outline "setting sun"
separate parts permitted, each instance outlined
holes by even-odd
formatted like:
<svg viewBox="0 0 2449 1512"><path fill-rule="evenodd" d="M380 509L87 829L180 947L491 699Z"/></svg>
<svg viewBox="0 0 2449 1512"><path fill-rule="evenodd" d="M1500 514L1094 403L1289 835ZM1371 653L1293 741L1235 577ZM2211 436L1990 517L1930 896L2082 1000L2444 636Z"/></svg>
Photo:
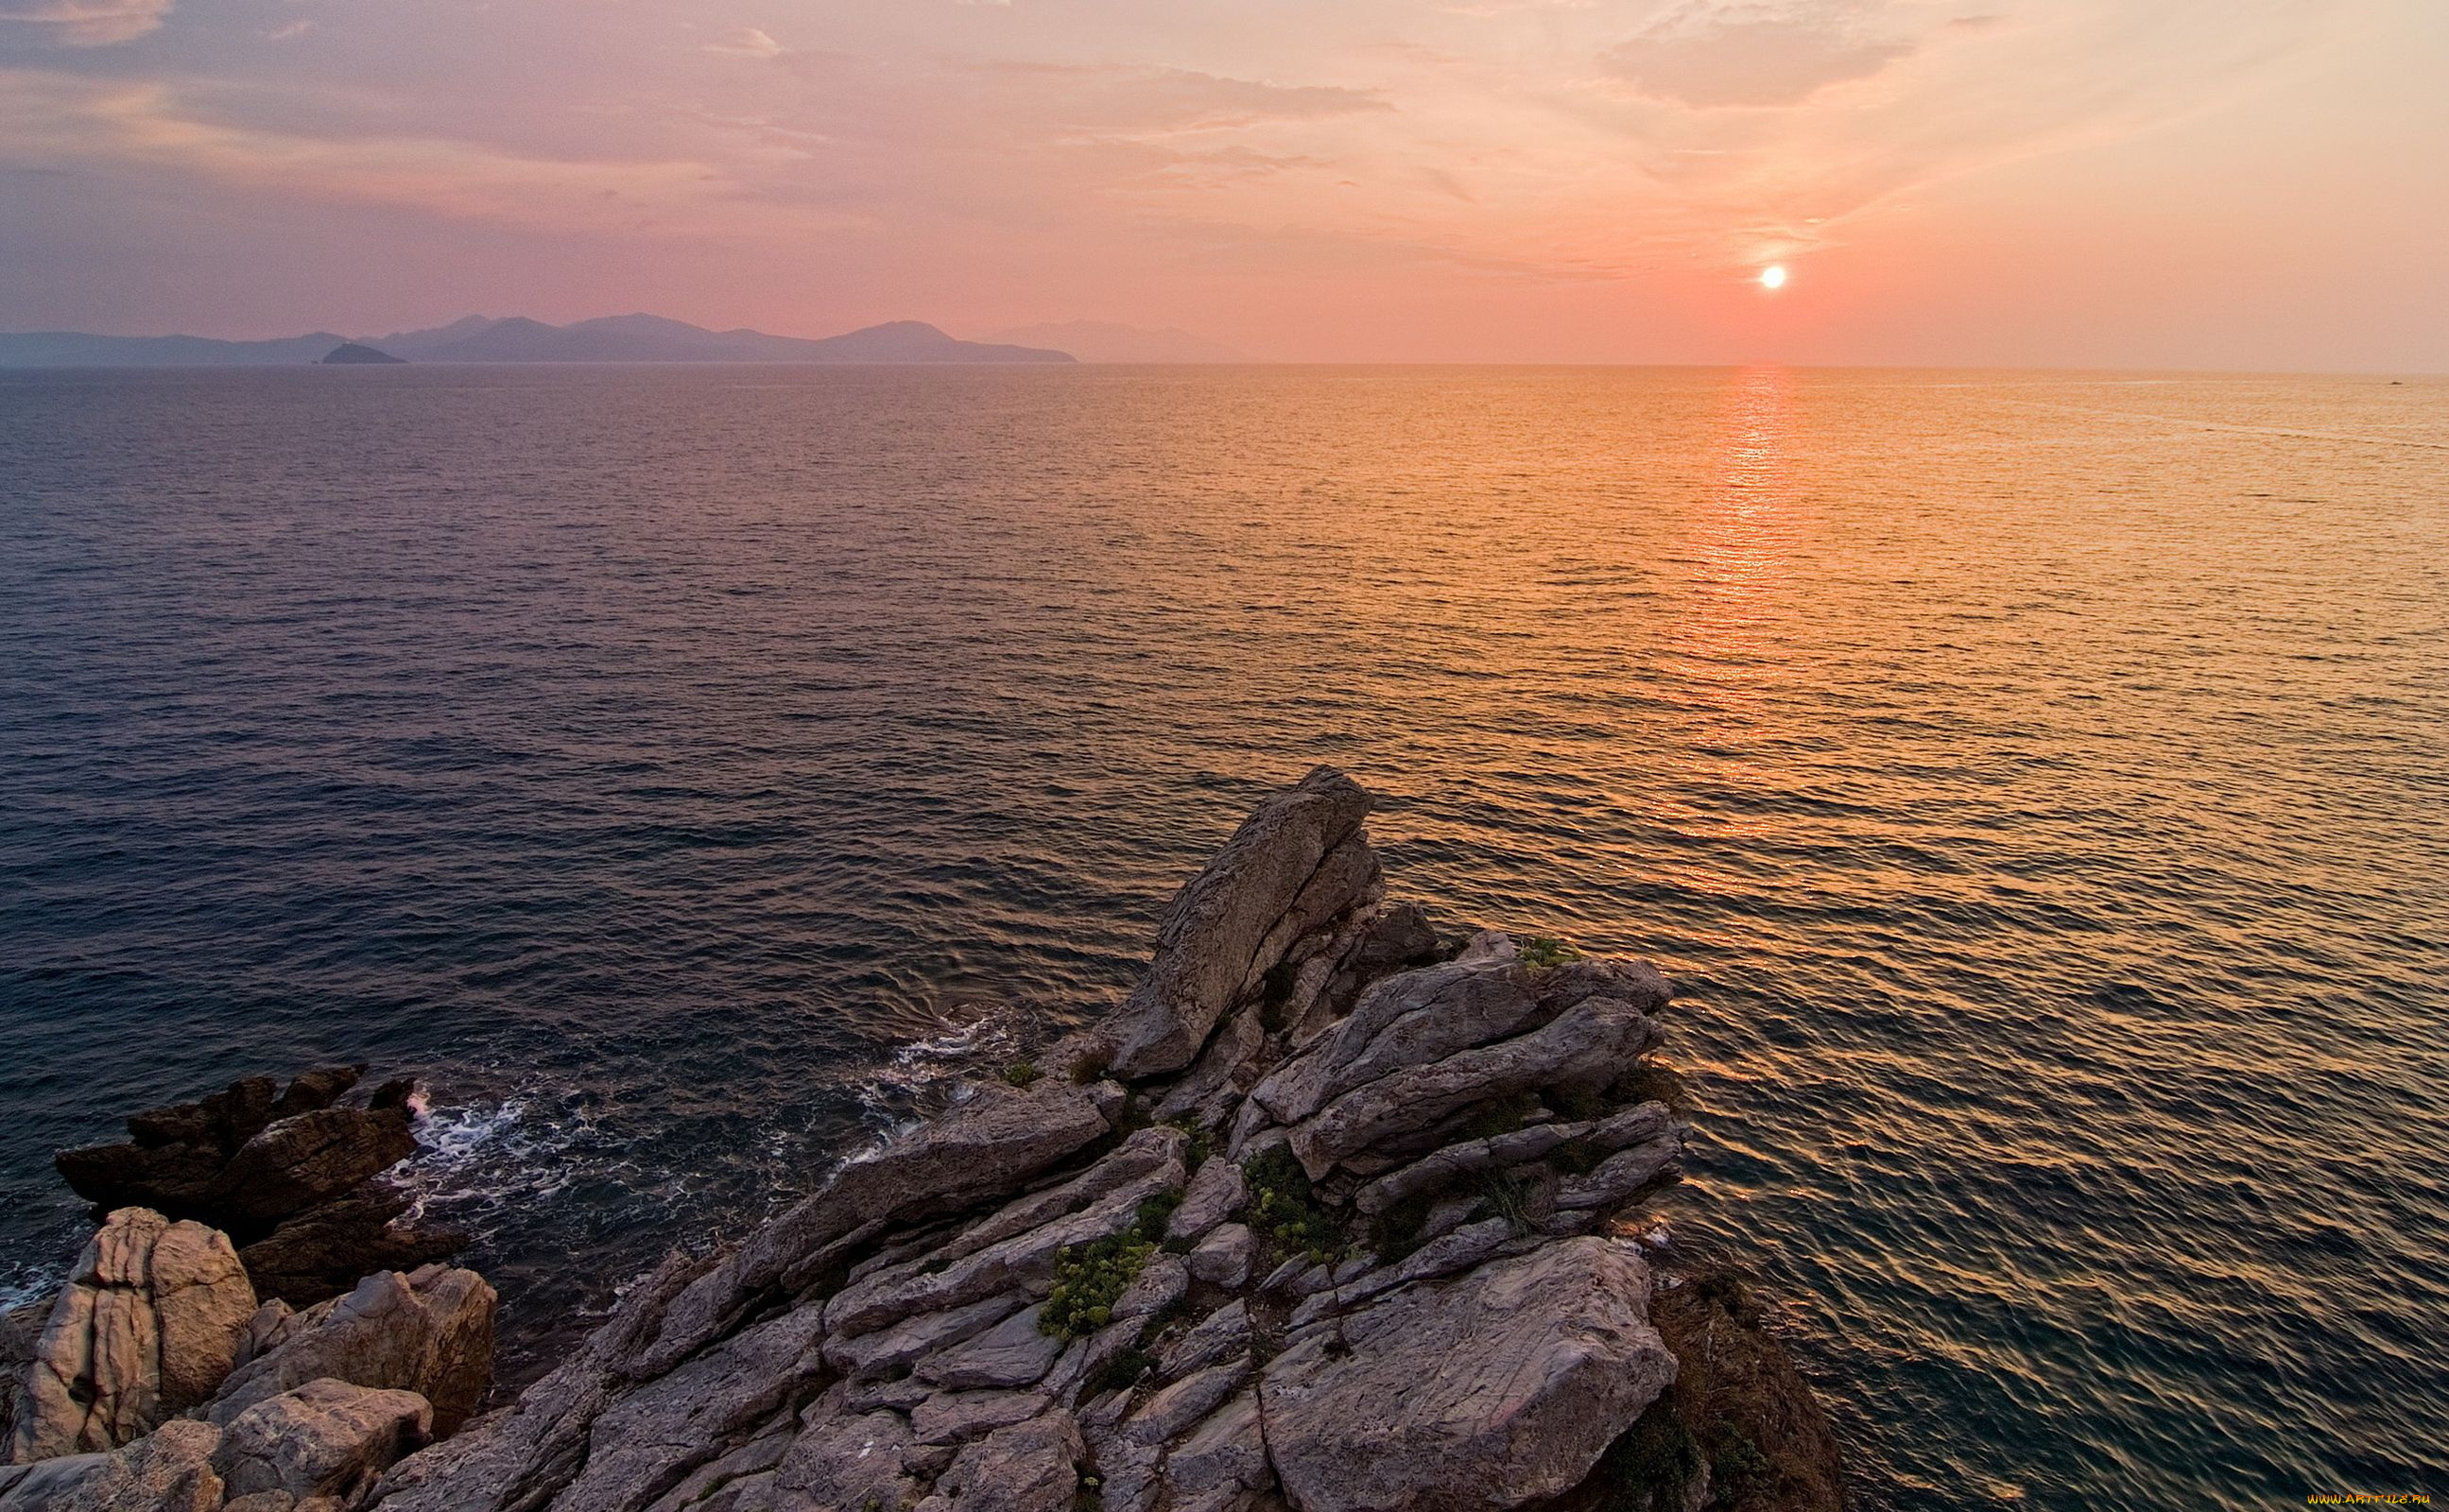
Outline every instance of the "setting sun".
<svg viewBox="0 0 2449 1512"><path fill-rule="evenodd" d="M1766 289L1774 291L1783 287L1787 278L1786 270L1781 265L1772 265L1763 270L1759 277L1759 282Z"/></svg>

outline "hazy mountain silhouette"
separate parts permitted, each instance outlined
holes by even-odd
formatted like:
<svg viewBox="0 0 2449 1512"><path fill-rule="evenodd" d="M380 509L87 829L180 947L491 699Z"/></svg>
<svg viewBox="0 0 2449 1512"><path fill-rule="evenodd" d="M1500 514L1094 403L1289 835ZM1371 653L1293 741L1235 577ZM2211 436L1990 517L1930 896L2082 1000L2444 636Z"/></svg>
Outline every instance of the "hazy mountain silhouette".
<svg viewBox="0 0 2449 1512"><path fill-rule="evenodd" d="M558 327L524 317L492 318L472 316L439 328L353 339L327 333L276 341L235 342L185 336L148 338L101 336L73 333L0 334L0 366L197 365L315 363L340 344L358 344L419 363L689 362L1065 363L1074 360L1069 353L1036 347L959 340L922 321L897 321L825 338L783 337L745 329L716 332L658 316L634 315L587 320Z"/></svg>
<svg viewBox="0 0 2449 1512"><path fill-rule="evenodd" d="M1222 343L1176 328L1150 329L1117 323L1079 320L1026 326L995 333L985 340L1059 349L1087 363L1246 363L1250 357Z"/></svg>

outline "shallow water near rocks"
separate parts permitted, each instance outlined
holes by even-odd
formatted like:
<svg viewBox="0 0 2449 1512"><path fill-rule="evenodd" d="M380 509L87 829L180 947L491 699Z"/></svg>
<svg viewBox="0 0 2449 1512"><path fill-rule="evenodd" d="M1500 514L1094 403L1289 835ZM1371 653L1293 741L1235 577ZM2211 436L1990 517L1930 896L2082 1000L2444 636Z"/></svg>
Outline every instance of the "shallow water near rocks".
<svg viewBox="0 0 2449 1512"><path fill-rule="evenodd" d="M1370 784L1393 888L1446 922L1522 926L1659 961L1686 988L1668 1054L1694 1078L1700 1141L1666 1213L1684 1248L1758 1267L1845 1439L1867 1506L2265 1506L2330 1491L2448 1490L2449 1142L2449 383L2416 381L1750 371L406 369L0 375L0 1281L25 1295L60 1269L82 1233L48 1153L241 1074L352 1058L428 1077L423 1200L475 1228L521 1362L667 1245L740 1229L972 1069L999 1067L1128 987L1163 903L1265 790L1330 760Z"/></svg>

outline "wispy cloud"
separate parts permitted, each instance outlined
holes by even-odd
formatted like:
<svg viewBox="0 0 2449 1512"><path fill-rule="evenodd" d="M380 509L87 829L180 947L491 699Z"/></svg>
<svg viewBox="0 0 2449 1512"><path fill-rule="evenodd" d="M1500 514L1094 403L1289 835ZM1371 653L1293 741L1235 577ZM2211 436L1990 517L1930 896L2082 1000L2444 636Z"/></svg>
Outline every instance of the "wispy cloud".
<svg viewBox="0 0 2449 1512"><path fill-rule="evenodd" d="M704 44L702 50L714 53L765 59L780 58L790 50L762 29L751 27L742 27L727 31L714 41Z"/></svg>
<svg viewBox="0 0 2449 1512"><path fill-rule="evenodd" d="M82 48L102 47L129 41L159 29L173 8L174 0L0 0L0 23L25 27L48 41L62 46Z"/></svg>

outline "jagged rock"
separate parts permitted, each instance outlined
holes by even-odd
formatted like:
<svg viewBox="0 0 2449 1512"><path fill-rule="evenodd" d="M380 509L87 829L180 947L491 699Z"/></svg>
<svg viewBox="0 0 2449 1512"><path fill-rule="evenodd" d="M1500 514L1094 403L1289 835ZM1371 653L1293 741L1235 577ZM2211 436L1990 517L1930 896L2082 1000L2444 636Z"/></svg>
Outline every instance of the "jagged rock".
<svg viewBox="0 0 2449 1512"><path fill-rule="evenodd" d="M592 1425L585 1466L553 1501L560 1512L639 1512L698 1467L744 1441L779 1407L785 1407L823 1368L816 1348L821 1325L820 1309L804 1307L744 1330L662 1378L641 1388L603 1412Z"/></svg>
<svg viewBox="0 0 2449 1512"><path fill-rule="evenodd" d="M1167 1452L1164 1474L1171 1494L1171 1505L1180 1512L1196 1507L1203 1512L1230 1512L1248 1505L1256 1493L1271 1484L1267 1444L1258 1394L1245 1390L1206 1418L1196 1430ZM1322 1512L1316 1508L1304 1508L1304 1512Z"/></svg>
<svg viewBox="0 0 2449 1512"><path fill-rule="evenodd" d="M393 1223L409 1200L375 1177L415 1150L407 1101L413 1082L389 1081L362 1107L337 1104L364 1072L362 1066L337 1066L303 1072L283 1092L270 1077L247 1078L196 1102L148 1110L126 1120L132 1142L59 1153L54 1163L75 1191L104 1208L144 1204L173 1218L197 1220L232 1235L259 1295L279 1295L301 1306L338 1293L375 1269L402 1269L449 1255L464 1244L464 1236L439 1228L399 1228Z"/></svg>
<svg viewBox="0 0 2449 1512"><path fill-rule="evenodd" d="M37 1338L10 1446L11 1459L23 1461L115 1448L204 1400L228 1375L257 1301L226 1236L193 1222L172 1222L147 1208L114 1212L82 1253Z"/></svg>
<svg viewBox="0 0 2449 1512"><path fill-rule="evenodd" d="M347 1194L280 1222L267 1236L240 1250L240 1257L260 1293L304 1307L349 1292L365 1274L386 1270L408 1271L447 1258L466 1247L466 1234L445 1227L397 1222L412 1203L408 1193L376 1182L364 1182Z"/></svg>
<svg viewBox="0 0 2449 1512"><path fill-rule="evenodd" d="M774 1478L774 1512L841 1512L872 1506L897 1509L907 1504L924 1488L907 1464L915 1442L910 1422L897 1412L878 1411L857 1416L820 1417L796 1437Z"/></svg>
<svg viewBox="0 0 2449 1512"><path fill-rule="evenodd" d="M175 1421L114 1452L75 1454L0 1469L0 1512L222 1512L222 1485L209 1461L220 1436L217 1430L201 1423Z"/></svg>
<svg viewBox="0 0 2449 1512"><path fill-rule="evenodd" d="M1384 909L1370 922L1359 939L1348 965L1365 975L1381 976L1401 967L1422 964L1435 955L1438 938L1423 911L1413 904L1395 904Z"/></svg>
<svg viewBox="0 0 2449 1512"><path fill-rule="evenodd" d="M1247 1197L1246 1183L1239 1163L1231 1158L1209 1158L1191 1176L1182 1202L1168 1220L1167 1236L1195 1239L1214 1228L1241 1207Z"/></svg>
<svg viewBox="0 0 2449 1512"><path fill-rule="evenodd" d="M940 1391L923 1402L912 1413L916 1441L923 1445L965 1444L1000 1428L1036 1417L1047 1409L1050 1401L1043 1392L1012 1390L981 1390L977 1391Z"/></svg>
<svg viewBox="0 0 2449 1512"><path fill-rule="evenodd" d="M1160 927L1152 967L1114 1020L1114 1074L1131 1080L1181 1070L1191 1063L1224 1013L1261 984L1294 941L1353 905L1375 875L1376 862L1359 829L1374 801L1359 785L1329 768L1320 767L1294 787L1264 801L1213 859L1172 901Z"/></svg>
<svg viewBox="0 0 2449 1512"><path fill-rule="evenodd" d="M1032 1306L958 1345L919 1363L916 1374L947 1389L1032 1387L1049 1373L1064 1349L1064 1342L1040 1330L1041 1306Z"/></svg>
<svg viewBox="0 0 2449 1512"><path fill-rule="evenodd" d="M1452 1283L1400 1290L1344 1318L1339 1330L1316 1330L1271 1361L1262 1378L1268 1448L1288 1498L1301 1512L1437 1512L1509 1507L1560 1494L1581 1482L1603 1452L1673 1380L1675 1361L1647 1319L1649 1270L1629 1247L1590 1237L1556 1241L1520 1257L1493 1262Z"/></svg>
<svg viewBox="0 0 2449 1512"><path fill-rule="evenodd" d="M1088 1453L1077 1425L1070 1413L1058 1410L1022 1423L999 1428L963 1449L935 1483L935 1494L919 1506L949 1512L1071 1512L1079 1484L1077 1466Z"/></svg>
<svg viewBox="0 0 2449 1512"><path fill-rule="evenodd" d="M1246 1303L1237 1299L1210 1314L1163 1349L1159 1358L1158 1378L1169 1382L1246 1350L1254 1335Z"/></svg>
<svg viewBox="0 0 2449 1512"><path fill-rule="evenodd" d="M5 1461L26 1388L27 1372L34 1358L36 1342L56 1299L48 1297L26 1302L0 1313L0 1461Z"/></svg>
<svg viewBox="0 0 2449 1512"><path fill-rule="evenodd" d="M1186 1267L1193 1279L1235 1291L1246 1284L1259 1249L1256 1235L1245 1224L1221 1224L1195 1247L1186 1258Z"/></svg>
<svg viewBox="0 0 2449 1512"><path fill-rule="evenodd" d="M1040 1082L1023 1091L989 1083L964 1103L839 1172L826 1188L759 1230L740 1250L692 1283L666 1310L654 1344L641 1351L634 1369L639 1379L660 1374L719 1334L762 1296L804 1286L827 1262L834 1241L885 1224L955 1210L1009 1191L1110 1131L1093 1098L1084 1088ZM1000 1286L957 1300L975 1300Z"/></svg>
<svg viewBox="0 0 2449 1512"><path fill-rule="evenodd" d="M1252 1099L1288 1126L1309 1118L1340 1096L1398 1070L1427 1064L1457 1051L1495 1041L1533 1024L1544 1012L1527 972L1505 959L1444 964L1385 979L1365 991L1352 1013L1253 1088Z"/></svg>
<svg viewBox="0 0 2449 1512"><path fill-rule="evenodd" d="M884 1376L937 1351L955 1346L1003 1321L1029 1304L1025 1294L1009 1292L971 1305L909 1317L890 1327L858 1336L832 1335L822 1345L825 1361L850 1381L862 1381Z"/></svg>
<svg viewBox="0 0 2449 1512"><path fill-rule="evenodd" d="M1520 1037L1453 1053L1433 1062L1405 1067L1346 1093L1291 1131L1291 1148L1313 1179L1323 1177L1340 1160L1370 1150L1398 1151L1472 1105L1547 1087L1592 1091L1610 1082L1659 1043L1664 1034L1655 1021L1629 1002L1595 996L1575 1004L1539 1029Z"/></svg>
<svg viewBox="0 0 2449 1512"><path fill-rule="evenodd" d="M1554 1198L1557 1209L1572 1210L1610 1207L1626 1202L1678 1162L1683 1149L1680 1135L1670 1132L1612 1155L1587 1175L1562 1181Z"/></svg>
<svg viewBox="0 0 2449 1512"><path fill-rule="evenodd" d="M448 1437L473 1412L491 1384L495 1298L494 1290L473 1272L431 1265L408 1275L384 1272L367 1277L346 1296L299 1314L280 1345L233 1371L206 1410L210 1421L222 1426L258 1403L320 1377L363 1387L415 1391L433 1405L434 1433Z"/></svg>
<svg viewBox="0 0 2449 1512"><path fill-rule="evenodd" d="M412 1392L366 1388L320 1378L259 1403L226 1423L210 1459L227 1498L276 1491L299 1499L320 1496L353 1499L372 1485L384 1469L426 1442L434 1426L432 1407L423 1397Z"/></svg>
<svg viewBox="0 0 2449 1512"><path fill-rule="evenodd" d="M1186 1177L1177 1153L1170 1160L1102 1196L1085 1210L1003 1240L938 1271L916 1261L879 1272L840 1291L827 1303L827 1326L845 1337L879 1329L919 1312L959 1307L1016 1288L1042 1298L1051 1289L1057 1254L1063 1248L1089 1243L1127 1228L1135 1220L1140 1203L1160 1194L1180 1191Z"/></svg>
<svg viewBox="0 0 2449 1512"><path fill-rule="evenodd" d="M1148 1445L1164 1445L1177 1438L1218 1407L1235 1393L1250 1374L1250 1361L1245 1354L1206 1368L1167 1385L1147 1399L1124 1424L1121 1436L1128 1441Z"/></svg>
<svg viewBox="0 0 2449 1512"><path fill-rule="evenodd" d="M1664 1103L1644 1103L1603 1120L1542 1125L1444 1146L1432 1154L1366 1183L1354 1196L1354 1206L1364 1215L1376 1215L1417 1194L1436 1190L1476 1171L1515 1165L1537 1159L1565 1144L1581 1141L1598 1151L1612 1152L1665 1137L1673 1129L1672 1114Z"/></svg>

